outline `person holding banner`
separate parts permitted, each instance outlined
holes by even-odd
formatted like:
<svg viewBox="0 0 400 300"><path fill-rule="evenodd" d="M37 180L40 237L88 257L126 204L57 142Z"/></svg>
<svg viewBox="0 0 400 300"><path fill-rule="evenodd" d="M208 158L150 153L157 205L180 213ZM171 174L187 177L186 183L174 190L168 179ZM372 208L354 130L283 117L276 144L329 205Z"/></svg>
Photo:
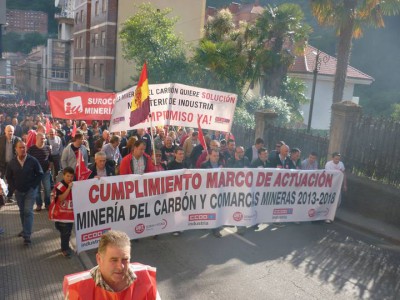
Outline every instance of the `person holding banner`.
<svg viewBox="0 0 400 300"><path fill-rule="evenodd" d="M289 164L290 159L288 155L289 151L289 146L285 144L282 144L279 148L279 152L276 152L275 157L271 160L271 166L272 168L289 169Z"/></svg>
<svg viewBox="0 0 400 300"><path fill-rule="evenodd" d="M315 152L311 152L306 160L305 158L301 163L301 169L304 170L318 170L319 166L318 167L318 162L317 157L318 159L318 154Z"/></svg>
<svg viewBox="0 0 400 300"><path fill-rule="evenodd" d="M229 159L227 162L227 167L230 168L241 168L250 167L250 161L244 154L245 152L243 147L241 146L236 146L235 151L234 157Z"/></svg>
<svg viewBox="0 0 400 300"><path fill-rule="evenodd" d="M49 210L49 219L55 222L55 228L60 232L61 250L63 256L67 258L72 258L73 252L69 246L70 239L73 226L74 218L73 208L72 203L72 194L71 190L73 185L74 175L74 169L70 167L63 168L63 180L56 184L54 191L53 199Z"/></svg>
<svg viewBox="0 0 400 300"><path fill-rule="evenodd" d="M206 161L208 160L209 154L208 155L209 150L204 150L201 154L197 160L196 164L196 168L201 168L201 164ZM217 140L211 140L209 144L209 148L211 149L215 149L219 151L220 151L220 142ZM224 157L220 152L221 155L219 157L219 163L222 167L223 166L225 165Z"/></svg>
<svg viewBox="0 0 400 300"><path fill-rule="evenodd" d="M268 159L268 152L266 148L262 147L259 149L258 150L258 157L251 165L252 168L268 168L270 167L270 163Z"/></svg>
<svg viewBox="0 0 400 300"><path fill-rule="evenodd" d="M139 174L141 175L145 173L154 172L155 168L151 158L148 154L145 153L146 146L146 142L142 140L139 140L134 143L133 151L122 159L120 167L120 175L135 174Z"/></svg>
<svg viewBox="0 0 400 300"><path fill-rule="evenodd" d="M219 150L215 149L210 149L208 153L209 153L209 159L201 164L201 168L204 169L212 169L219 168L223 167L219 164L219 159L220 155ZM221 231L223 227L219 227L217 228L213 228L212 231L213 235L218 238L222 237Z"/></svg>
<svg viewBox="0 0 400 300"><path fill-rule="evenodd" d="M180 147L176 147L175 150L175 155L174 160L167 165L167 170L173 170L184 169L188 168L188 167L184 159L184 152L182 148Z"/></svg>
<svg viewBox="0 0 400 300"><path fill-rule="evenodd" d="M342 172L344 176L343 178L342 191L345 192L347 191L347 180L345 171L345 167L342 161L341 160L341 154L338 152L333 152L332 155L332 160L328 161L325 166L325 170L337 170ZM340 206L342 198L342 193L340 193L339 201L338 203L338 207ZM331 223L331 221L326 219L326 223Z"/></svg>
<svg viewBox="0 0 400 300"><path fill-rule="evenodd" d="M115 168L107 164L106 165L107 160L106 155L107 154L102 151L95 153L95 163L90 166L89 169L91 173L88 178L88 179L105 177L108 176L115 176Z"/></svg>
<svg viewBox="0 0 400 300"><path fill-rule="evenodd" d="M64 276L63 291L66 300L88 300L93 299L97 300L110 299L115 299L154 300L160 299L157 289L156 276L156 270L155 268L137 263L129 263L131 256L131 245L127 233L111 230L101 236L99 243L98 251L96 255L97 266L88 271Z"/></svg>

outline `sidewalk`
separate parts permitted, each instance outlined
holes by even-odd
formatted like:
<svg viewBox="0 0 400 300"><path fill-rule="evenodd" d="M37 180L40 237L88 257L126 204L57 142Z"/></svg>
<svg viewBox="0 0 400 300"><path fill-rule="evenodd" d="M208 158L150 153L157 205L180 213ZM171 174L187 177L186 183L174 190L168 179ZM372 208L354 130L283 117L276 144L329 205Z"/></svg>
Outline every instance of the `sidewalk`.
<svg viewBox="0 0 400 300"><path fill-rule="evenodd" d="M60 243L59 232L54 228L54 223L48 220L48 211L43 209L40 213L34 212L34 216L33 233L31 237L32 242L32 246L24 246L22 238L17 236L21 229L18 206L15 204L8 204L0 210L0 227L4 228L5 232L0 235L0 300L7 299L13 299L17 300L28 299L63 299L62 288L62 284L64 275L82 271L84 268L80 261L79 257L75 256L69 259L62 256L60 250Z"/></svg>
<svg viewBox="0 0 400 300"><path fill-rule="evenodd" d="M400 229L397 227L378 220L366 217L341 207L338 210L335 217L335 221L338 221L348 226L353 227L360 230L372 235L382 238L387 241L391 243L399 245L400 243Z"/></svg>

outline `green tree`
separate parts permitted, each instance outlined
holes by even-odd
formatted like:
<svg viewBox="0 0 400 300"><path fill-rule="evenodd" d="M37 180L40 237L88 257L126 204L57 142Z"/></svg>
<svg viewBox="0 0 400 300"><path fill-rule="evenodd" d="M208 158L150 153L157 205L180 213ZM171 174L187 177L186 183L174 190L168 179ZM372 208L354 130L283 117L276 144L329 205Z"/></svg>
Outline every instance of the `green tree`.
<svg viewBox="0 0 400 300"><path fill-rule="evenodd" d="M148 67L149 77L152 78L152 83L178 82L187 83L188 77L187 73L189 68L186 57L186 51L185 44L182 38L174 33L174 26L178 20L169 16L171 9L158 10L150 4L141 4L138 8L138 12L133 16L125 21L119 34L122 43L124 58L135 62L138 72L140 71L144 62L147 61Z"/></svg>
<svg viewBox="0 0 400 300"><path fill-rule="evenodd" d="M352 45L352 39L362 37L364 26L384 27L384 21L383 17L386 15L396 15L400 13L400 0L310 0L312 11L319 24L334 27L338 36L337 51L337 64L334 84L333 99L333 103L342 101L347 71Z"/></svg>
<svg viewBox="0 0 400 300"><path fill-rule="evenodd" d="M254 128L255 124L255 120L254 116L256 111L261 109L265 109L270 110L276 112L278 116L275 124L283 126L289 125L292 120L293 122L293 115L289 106L285 100L281 98L277 97L265 96L255 96L249 93L243 100L240 106L236 108L234 117L235 123L241 124L241 126L248 128Z"/></svg>
<svg viewBox="0 0 400 300"><path fill-rule="evenodd" d="M197 84L203 87L231 92L241 95L247 79L244 73L246 67L247 59L243 50L244 47L241 41L242 34L235 26L233 22L231 13L227 10L222 10L206 24L204 38L200 41L199 46L195 49L192 61L192 65L194 65L194 81L197 77Z"/></svg>
<svg viewBox="0 0 400 300"><path fill-rule="evenodd" d="M391 116L395 121L399 121L400 123L400 103L399 103L392 104L392 108L391 106L392 112Z"/></svg>
<svg viewBox="0 0 400 300"><path fill-rule="evenodd" d="M286 102L290 109L292 120L299 122L303 122L303 117L300 111L300 106L309 102L309 99L305 95L306 87L303 81L299 79L295 78L286 77L282 84L281 91L281 98L285 99Z"/></svg>
<svg viewBox="0 0 400 300"><path fill-rule="evenodd" d="M253 69L252 77L254 81L260 81L263 89L263 93L272 96L280 96L281 86L287 73L289 67L294 61L296 53L301 53L304 49L308 35L311 29L308 25L304 23L304 16L300 7L295 4L283 4L276 7L268 6L257 20L255 25L248 28L247 35L254 41L249 53L249 64Z"/></svg>

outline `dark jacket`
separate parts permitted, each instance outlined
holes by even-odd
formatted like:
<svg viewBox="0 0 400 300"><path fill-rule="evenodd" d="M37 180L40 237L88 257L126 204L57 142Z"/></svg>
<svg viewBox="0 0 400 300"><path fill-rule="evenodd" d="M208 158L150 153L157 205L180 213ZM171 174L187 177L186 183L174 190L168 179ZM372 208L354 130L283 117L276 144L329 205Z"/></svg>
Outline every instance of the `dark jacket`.
<svg viewBox="0 0 400 300"><path fill-rule="evenodd" d="M37 188L44 174L42 169L37 159L27 153L27 157L22 168L17 158L15 157L9 162L7 168L6 173L6 177L7 181L11 188L16 190L20 192L27 192L31 188Z"/></svg>
<svg viewBox="0 0 400 300"><path fill-rule="evenodd" d="M182 163L178 163L175 159L167 165L167 170L172 170L183 169L188 168L187 163L186 165L185 159Z"/></svg>
<svg viewBox="0 0 400 300"><path fill-rule="evenodd" d="M192 168L196 168L196 163L201 154L204 149L202 145L201 144L197 144L193 149L190 155L190 160L191 166Z"/></svg>
<svg viewBox="0 0 400 300"><path fill-rule="evenodd" d="M91 179L97 176L97 170L95 162L94 164L90 165L89 169L92 171L92 172L88 178L89 179ZM115 176L115 168L113 168L110 166L106 164L105 168L106 170L106 176Z"/></svg>
<svg viewBox="0 0 400 300"><path fill-rule="evenodd" d="M208 160L204 162L201 164L201 169L211 169L216 168L212 166L210 160ZM218 168L222 167L223 166L219 165Z"/></svg>
<svg viewBox="0 0 400 300"><path fill-rule="evenodd" d="M14 126L14 135L20 138L22 138L23 131L21 126L17 124L18 125Z"/></svg>
<svg viewBox="0 0 400 300"><path fill-rule="evenodd" d="M236 160L235 157L231 158L227 161L227 167L230 168L241 168L250 167L250 163L249 159L245 156L240 160Z"/></svg>
<svg viewBox="0 0 400 300"><path fill-rule="evenodd" d="M276 153L275 157L270 161L272 169L273 168L277 168L290 169L290 161L291 161L289 157L288 158L287 156L283 162L280 160L279 153Z"/></svg>
<svg viewBox="0 0 400 300"><path fill-rule="evenodd" d="M254 168L260 168L258 167L266 168L270 168L271 166L271 164L269 160L268 160L265 162L261 161L260 158L257 158L252 164L251 162L251 167Z"/></svg>
<svg viewBox="0 0 400 300"><path fill-rule="evenodd" d="M252 146L246 150L244 155L248 158L250 162L253 160L253 148Z"/></svg>
<svg viewBox="0 0 400 300"><path fill-rule="evenodd" d="M7 168L6 159L6 138L4 135L0 137L0 172L3 174L5 174L6 166ZM16 153L15 152L15 147L16 143L20 140L20 138L14 135L12 138L13 152L15 158Z"/></svg>

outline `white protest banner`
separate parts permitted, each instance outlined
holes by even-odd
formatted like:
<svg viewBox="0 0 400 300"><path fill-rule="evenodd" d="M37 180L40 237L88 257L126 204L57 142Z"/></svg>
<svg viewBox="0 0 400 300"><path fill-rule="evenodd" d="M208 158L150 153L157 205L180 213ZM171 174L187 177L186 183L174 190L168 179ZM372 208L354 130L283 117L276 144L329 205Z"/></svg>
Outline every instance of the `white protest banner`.
<svg viewBox="0 0 400 300"><path fill-rule="evenodd" d="M149 85L150 93L150 104L151 118L153 126L162 126L167 125L191 127L198 128L197 121L200 118L200 124L202 129L209 129L230 132L238 95L235 94L189 86L175 83L168 83L166 84L157 84ZM145 121L133 127L129 127L129 122L131 103L136 87L132 87L117 94L115 103L110 122L110 131L114 133L118 131L150 127L150 117Z"/></svg>
<svg viewBox="0 0 400 300"><path fill-rule="evenodd" d="M78 252L97 247L99 239L103 233L111 229L124 231L133 239L182 230L212 228L224 225L249 226L264 222L293 222L334 219L343 177L341 171L311 171L268 169L225 169L193 170L180 170L150 173L142 175L124 175L74 182L72 191Z"/></svg>

